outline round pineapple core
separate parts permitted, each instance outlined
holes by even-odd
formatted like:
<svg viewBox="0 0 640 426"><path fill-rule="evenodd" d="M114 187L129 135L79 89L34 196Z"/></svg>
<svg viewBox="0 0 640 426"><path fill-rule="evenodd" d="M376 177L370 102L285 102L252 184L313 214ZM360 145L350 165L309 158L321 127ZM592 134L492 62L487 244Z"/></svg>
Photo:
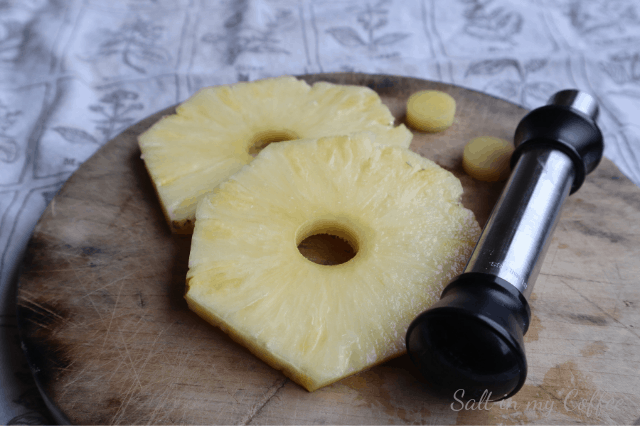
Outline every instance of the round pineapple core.
<svg viewBox="0 0 640 426"><path fill-rule="evenodd" d="M437 300L445 284L462 271L481 231L472 213L460 204L462 186L455 176L432 162L404 148L374 145L369 134L270 144L250 164L224 182L199 204L190 254L186 298L190 308L210 323L219 327L259 357L310 391L404 353L406 328L416 316ZM347 241L356 254L350 260L332 265L320 264L303 256L298 244L317 234L332 235Z"/></svg>
<svg viewBox="0 0 640 426"><path fill-rule="evenodd" d="M417 130L427 132L439 132L444 130L451 126L453 122L456 109L456 103L453 97L444 92L431 90L417 92L411 95L407 103L407 108L406 119L409 126Z"/></svg>
<svg viewBox="0 0 640 426"><path fill-rule="evenodd" d="M490 182L502 181L508 179L510 172L510 162L511 156L514 150L513 146L505 140L499 138L486 136L475 138L468 142L464 149L463 156L463 167L466 173L472 177L478 180Z"/></svg>
<svg viewBox="0 0 640 426"><path fill-rule="evenodd" d="M347 134L363 131L379 134L381 143L408 147L412 138L411 132L403 125L394 128L394 118L375 92L367 87L338 85L318 81L312 86L293 77L282 77L230 85L205 88L177 107L176 114L164 117L138 138L144 161L158 195L166 218L173 232L192 233L197 203L218 184L253 160L256 155L269 144L290 140Z"/></svg>

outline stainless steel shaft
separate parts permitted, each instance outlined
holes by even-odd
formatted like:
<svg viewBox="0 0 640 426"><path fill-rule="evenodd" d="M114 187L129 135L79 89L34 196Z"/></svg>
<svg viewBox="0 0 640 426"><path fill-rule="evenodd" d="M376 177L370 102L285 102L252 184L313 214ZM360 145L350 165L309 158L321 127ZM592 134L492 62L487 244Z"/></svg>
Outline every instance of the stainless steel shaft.
<svg viewBox="0 0 640 426"><path fill-rule="evenodd" d="M464 272L477 272L493 274L509 282L528 298L535 282L544 256L564 202L570 191L574 176L573 162L566 154L558 150L538 149L525 152L519 159L483 231Z"/></svg>

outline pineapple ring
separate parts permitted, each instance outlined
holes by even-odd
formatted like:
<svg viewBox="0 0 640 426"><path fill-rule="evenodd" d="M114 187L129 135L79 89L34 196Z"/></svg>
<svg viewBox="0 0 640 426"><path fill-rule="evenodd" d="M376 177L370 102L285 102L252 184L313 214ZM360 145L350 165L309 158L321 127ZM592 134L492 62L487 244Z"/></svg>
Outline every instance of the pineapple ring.
<svg viewBox="0 0 640 426"><path fill-rule="evenodd" d="M259 357L310 391L402 354L405 350L404 336L411 320L435 301L447 282L462 271L481 231L472 213L460 204L462 186L455 176L432 162L404 148L375 145L370 134L361 134L273 144L262 151L253 162L219 186L199 204L190 255L186 299L190 308L210 323L220 328ZM297 245L308 236L328 232L348 240L356 251L356 255L345 263L329 266L305 259Z"/></svg>
<svg viewBox="0 0 640 426"><path fill-rule="evenodd" d="M367 87L338 85L322 82L316 83L312 86L293 77L282 77L252 82L205 88L177 107L177 113L163 118L139 137L139 144L146 167L151 177L167 220L173 232L192 233L197 203L218 184L250 162L260 150L270 143L288 140L347 134L362 131L369 131L380 134L382 143L408 147L412 138L411 132L403 125L393 128L394 118L375 92Z"/></svg>

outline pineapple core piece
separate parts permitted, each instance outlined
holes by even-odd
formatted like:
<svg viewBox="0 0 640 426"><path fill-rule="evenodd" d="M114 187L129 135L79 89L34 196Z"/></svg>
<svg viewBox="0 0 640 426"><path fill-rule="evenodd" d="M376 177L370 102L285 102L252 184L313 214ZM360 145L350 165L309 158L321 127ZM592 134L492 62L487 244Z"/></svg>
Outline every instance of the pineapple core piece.
<svg viewBox="0 0 640 426"><path fill-rule="evenodd" d="M186 299L190 308L207 321L220 328L259 357L310 391L404 353L406 329L413 318L437 300L445 284L462 271L481 230L472 212L459 204L463 186L454 175L408 149L374 144L369 133L269 145L251 163L207 195L198 206L189 262ZM354 257L339 265L322 265L307 259L298 249L299 242L318 234L329 234L346 240L356 253Z"/></svg>
<svg viewBox="0 0 640 426"><path fill-rule="evenodd" d="M406 121L414 129L426 132L439 132L444 130L451 126L453 122L456 109L456 104L454 98L444 92L431 90L417 92L411 95L407 103Z"/></svg>
<svg viewBox="0 0 640 426"><path fill-rule="evenodd" d="M346 134L362 131L369 131L379 134L381 143L408 147L412 138L411 132L403 125L394 128L394 117L373 90L365 87L340 85L318 82L311 86L293 77L282 77L207 88L201 90L177 108L177 113L163 118L139 137L139 144L146 167L151 177L167 220L173 232L192 233L197 203L218 184L253 160L259 151L272 142Z"/></svg>
<svg viewBox="0 0 640 426"><path fill-rule="evenodd" d="M490 182L501 181L505 180L509 177L510 171L510 160L514 149L511 143L499 138L485 136L475 138L468 142L464 149L463 156L463 167L466 173L478 180Z"/></svg>

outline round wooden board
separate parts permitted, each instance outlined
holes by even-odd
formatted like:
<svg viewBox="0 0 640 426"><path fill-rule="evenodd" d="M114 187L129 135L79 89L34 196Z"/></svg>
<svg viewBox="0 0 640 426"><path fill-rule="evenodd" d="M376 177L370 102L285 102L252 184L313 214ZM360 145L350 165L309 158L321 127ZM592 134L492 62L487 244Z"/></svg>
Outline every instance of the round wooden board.
<svg viewBox="0 0 640 426"><path fill-rule="evenodd" d="M309 394L187 309L183 296L191 236L171 235L141 159L136 137L172 108L142 121L115 138L81 166L51 202L36 227L24 261L18 291L18 316L23 345L39 386L62 420L82 424L180 423L185 424L260 424L519 423L633 423L640 415L640 291L636 281L640 271L640 191L606 158L581 189L567 201L532 297L532 324L525 339L530 371L525 387L506 404L461 407L461 403L432 396L406 355ZM516 126L527 110L490 96L461 88L412 78L344 73L304 76L311 83L319 80L372 87L401 123L407 96L420 89L444 90L456 99L458 108L454 125L440 134L416 133L411 149L454 173L464 185L463 203L474 212L483 227L503 185L478 182L465 175L461 166L462 147L471 137L489 135L511 140Z"/></svg>

